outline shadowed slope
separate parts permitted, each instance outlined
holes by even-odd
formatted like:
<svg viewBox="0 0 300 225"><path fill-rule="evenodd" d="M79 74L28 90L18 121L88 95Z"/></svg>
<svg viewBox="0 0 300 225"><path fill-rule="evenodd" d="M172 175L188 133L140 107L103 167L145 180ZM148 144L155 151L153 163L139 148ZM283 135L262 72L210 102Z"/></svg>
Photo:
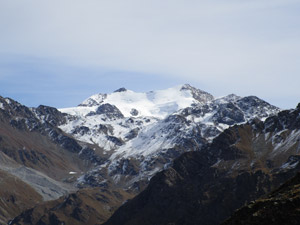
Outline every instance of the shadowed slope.
<svg viewBox="0 0 300 225"><path fill-rule="evenodd" d="M267 224L278 225L286 224L293 225L298 225L300 220L300 172L296 176L284 184L278 189L265 197L252 202L246 206L240 209L232 215L233 216L221 225L234 225L238 224L243 225L269 225Z"/></svg>

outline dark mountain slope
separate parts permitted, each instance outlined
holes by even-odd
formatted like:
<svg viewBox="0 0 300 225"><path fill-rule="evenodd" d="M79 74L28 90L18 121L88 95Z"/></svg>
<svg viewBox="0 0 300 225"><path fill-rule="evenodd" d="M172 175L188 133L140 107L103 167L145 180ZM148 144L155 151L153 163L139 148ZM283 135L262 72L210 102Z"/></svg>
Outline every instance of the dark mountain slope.
<svg viewBox="0 0 300 225"><path fill-rule="evenodd" d="M221 225L234 225L238 224L243 225L270 225L268 224L277 225L287 224L290 225L298 225L300 220L300 172L295 177L285 183L278 189L272 193L262 198L252 202L251 203L235 212L233 216Z"/></svg>
<svg viewBox="0 0 300 225"><path fill-rule="evenodd" d="M294 175L300 169L299 158L300 148L299 144L300 132L300 107L294 110L284 111L273 117L267 119L264 123L258 120L244 125L234 126L226 130L210 144L198 152L189 152L184 154L176 160L171 168L154 176L146 190L118 209L114 215L104 224L126 224L130 225L139 224L205 224L209 225L218 224L247 202L254 200L272 190Z"/></svg>

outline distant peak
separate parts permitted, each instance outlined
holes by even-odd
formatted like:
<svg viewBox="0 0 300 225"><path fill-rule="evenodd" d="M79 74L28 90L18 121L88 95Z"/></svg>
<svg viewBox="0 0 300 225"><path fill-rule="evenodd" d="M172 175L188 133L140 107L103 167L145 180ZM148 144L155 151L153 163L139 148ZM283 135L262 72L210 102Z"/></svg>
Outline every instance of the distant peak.
<svg viewBox="0 0 300 225"><path fill-rule="evenodd" d="M227 97L231 98L240 97L237 95L232 93L232 94L227 95Z"/></svg>
<svg viewBox="0 0 300 225"><path fill-rule="evenodd" d="M114 93L119 92L126 92L127 90L127 89L123 87L121 88L120 88L114 91Z"/></svg>
<svg viewBox="0 0 300 225"><path fill-rule="evenodd" d="M192 90L197 88L193 87L189 84L186 84L182 85L180 90Z"/></svg>
<svg viewBox="0 0 300 225"><path fill-rule="evenodd" d="M196 88L188 84L183 84L180 90L180 91L189 90L190 90L194 98L200 102L203 103L210 101L212 101L214 98L211 94Z"/></svg>
<svg viewBox="0 0 300 225"><path fill-rule="evenodd" d="M229 101L236 101L242 98L242 97L239 96L235 94L230 94L224 97L223 98Z"/></svg>

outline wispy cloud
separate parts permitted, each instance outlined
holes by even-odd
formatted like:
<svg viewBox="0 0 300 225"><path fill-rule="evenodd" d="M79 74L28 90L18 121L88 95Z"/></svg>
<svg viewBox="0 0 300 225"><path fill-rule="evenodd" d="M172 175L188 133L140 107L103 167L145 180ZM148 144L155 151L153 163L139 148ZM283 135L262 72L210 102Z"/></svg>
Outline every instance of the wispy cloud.
<svg viewBox="0 0 300 225"><path fill-rule="evenodd" d="M116 0L106 1L55 0L51 1L30 0L26 1L8 1L0 0L0 51L2 56L11 55L19 55L47 59L49 63L56 60L70 68L88 68L94 71L121 71L125 74L131 72L145 76L149 74L158 74L167 77L203 85L209 89L214 94L219 95L234 91L241 95L254 94L275 101L284 95L300 97L299 91L295 84L300 81L298 60L300 56L300 3L296 0L265 0L239 1L235 0L223 1L170 0L160 1L131 0L127 1ZM0 74L9 74L9 67L5 67ZM67 70L57 76L66 76ZM86 70L85 77L89 76L90 71ZM42 70L47 71L45 65ZM74 70L69 70L75 75ZM282 93L277 92L282 89ZM9 60L14 61L13 57Z"/></svg>

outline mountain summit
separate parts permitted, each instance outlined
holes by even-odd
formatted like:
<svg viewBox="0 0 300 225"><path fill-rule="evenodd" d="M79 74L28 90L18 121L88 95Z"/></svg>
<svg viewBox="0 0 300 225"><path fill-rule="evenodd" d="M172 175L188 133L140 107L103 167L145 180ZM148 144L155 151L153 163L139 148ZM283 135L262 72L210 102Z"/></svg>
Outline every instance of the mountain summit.
<svg viewBox="0 0 300 225"><path fill-rule="evenodd" d="M61 109L60 111L69 115L66 123L59 125L61 129L83 143L93 144L103 149L104 158L106 162L95 169L82 176L78 185L94 185L111 180L115 183L123 183L127 186L135 185L142 180L147 180L158 171L167 166L177 157L184 152L197 150L230 126L243 123L255 118L264 120L268 116L276 114L280 110L255 96L241 97L232 94L218 99L206 92L186 84L162 90L152 91L145 93L139 93L123 88L109 94L96 94L83 101L78 107Z"/></svg>
<svg viewBox="0 0 300 225"><path fill-rule="evenodd" d="M72 113L76 112L79 113L80 109L85 111L87 106L91 111L96 109L96 107L102 104L108 104L115 105L122 113L125 117L136 116L143 116L156 117L161 119L176 111L190 106L193 104L206 103L214 99L214 97L210 94L195 88L187 84L169 88L164 90L152 91L145 93L139 93L123 88L121 88L109 94L96 94L83 101L79 106L83 107L76 110L73 108L69 110L65 109L62 111Z"/></svg>

